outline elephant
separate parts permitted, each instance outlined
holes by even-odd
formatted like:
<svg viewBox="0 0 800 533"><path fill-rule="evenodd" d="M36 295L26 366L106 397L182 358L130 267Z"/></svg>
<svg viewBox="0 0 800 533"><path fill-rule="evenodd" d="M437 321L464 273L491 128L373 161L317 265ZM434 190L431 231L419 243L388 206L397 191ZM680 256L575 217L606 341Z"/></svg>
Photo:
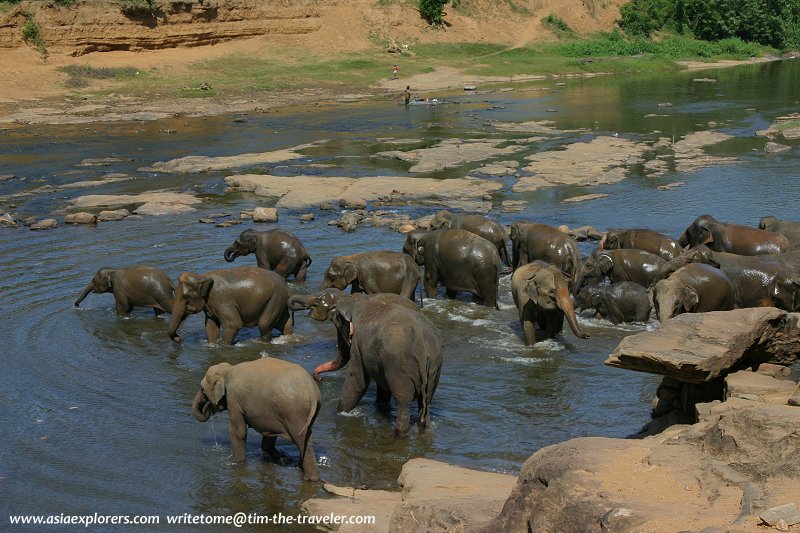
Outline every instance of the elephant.
<svg viewBox="0 0 800 533"><path fill-rule="evenodd" d="M352 293L363 292L370 294L381 293L393 293L414 300L414 293L420 278L419 270L413 259L404 253L391 251L375 251L358 253L334 258L325 273L321 289L334 288L343 290L350 284Z"/></svg>
<svg viewBox="0 0 800 533"><path fill-rule="evenodd" d="M759 223L759 229L775 232L783 235L790 241L792 250L800 249L800 222L778 219L772 216L762 217Z"/></svg>
<svg viewBox="0 0 800 533"><path fill-rule="evenodd" d="M691 263L675 271L670 277L658 281L653 288L653 303L658 319L662 323L671 318L683 313L692 313L733 310L734 306L734 290L731 282L725 274L719 269L707 264L697 263Z"/></svg>
<svg viewBox="0 0 800 533"><path fill-rule="evenodd" d="M667 278L683 266L693 263L704 263L720 269L729 279L733 287L735 306L742 308L772 306L788 311L796 311L800 305L798 301L798 282L800 275L797 269L797 252L778 254L749 256L713 251L704 244L690 249L674 259L664 264L659 273L660 277Z"/></svg>
<svg viewBox="0 0 800 533"><path fill-rule="evenodd" d="M512 265L514 269L538 259L557 266L567 276L570 287L576 281L581 264L581 255L576 241L567 234L548 224L515 222L511 226L510 233L512 244Z"/></svg>
<svg viewBox="0 0 800 533"><path fill-rule="evenodd" d="M446 296L454 298L459 290L474 293L486 306L497 307L497 297L500 269L500 257L494 245L485 239L465 230L457 229L443 229L430 231L416 231L408 234L403 250L413 258L417 264L425 267L424 284L428 297L435 297L437 284L442 283L446 288Z"/></svg>
<svg viewBox="0 0 800 533"><path fill-rule="evenodd" d="M580 309L590 308L595 310L595 317L607 319L614 323L633 322L647 322L652 306L646 289L637 283L629 282L619 282L608 285L596 285L583 288L576 297L575 308Z"/></svg>
<svg viewBox="0 0 800 533"><path fill-rule="evenodd" d="M224 257L227 262L233 262L237 257L255 253L258 268L272 270L286 279L293 274L297 282L304 282L306 277L308 268L312 264L312 259L299 239L294 235L286 230L276 229L265 231L258 231L250 229L242 232L232 244L224 252Z"/></svg>
<svg viewBox="0 0 800 533"><path fill-rule="evenodd" d="M456 215L446 210L442 210L435 214L431 221L430 226L431 229L462 229L480 236L493 243L498 250L501 260L507 265L512 266L508 251L506 240L507 235L505 229L498 222L481 215Z"/></svg>
<svg viewBox="0 0 800 533"><path fill-rule="evenodd" d="M192 413L198 421L205 422L216 412L228 410L228 426L234 463L243 463L246 459L246 446L247 428L251 427L262 434L262 449L275 461L280 457L275 447L277 436L292 441L298 448L305 480L316 481L320 478L312 441L312 427L321 406L320 390L307 371L297 364L267 357L234 365L223 363L211 366L207 371L192 404Z"/></svg>
<svg viewBox="0 0 800 533"><path fill-rule="evenodd" d="M775 254L786 252L791 248L791 244L785 236L775 232L739 225L720 222L709 215L702 215L696 219L684 232L677 241L682 248L708 245L713 251L747 255Z"/></svg>
<svg viewBox="0 0 800 533"><path fill-rule="evenodd" d="M104 293L114 293L116 314L122 316L129 316L134 307L152 307L157 317L163 312L171 312L174 304L174 285L168 276L159 269L144 265L122 268L100 268L75 302L75 307L79 307L80 303L92 292L99 294Z"/></svg>
<svg viewBox="0 0 800 533"><path fill-rule="evenodd" d="M662 258L649 252L637 249L625 249L605 250L598 248L585 261L581 269L578 279L573 285L573 295L587 285L599 284L605 277L609 277L612 283L627 281L637 283L645 287L649 287L659 279L660 269L667 262Z"/></svg>
<svg viewBox="0 0 800 533"><path fill-rule="evenodd" d="M531 346L536 342L535 323L543 330L546 338L553 338L561 333L565 315L572 331L578 338L587 339L591 337L582 331L577 322L566 279L559 268L539 260L521 266L513 272L511 282L511 290L514 302L517 307L526 345Z"/></svg>
<svg viewBox="0 0 800 533"><path fill-rule="evenodd" d="M666 260L671 260L681 252L682 248L677 241L665 235L649 229L608 229L604 234L598 245L599 248L610 249L637 249L644 250L659 256Z"/></svg>
<svg viewBox="0 0 800 533"><path fill-rule="evenodd" d="M168 335L174 342L182 342L177 330L187 315L203 311L205 315L205 328L208 341L214 343L219 338L221 327L223 343L233 344L236 335L242 327L258 326L261 336L266 338L274 328L286 336L293 331L287 306L288 292L286 280L276 273L255 267L238 267L226 270L216 270L203 274L185 272L180 275Z"/></svg>

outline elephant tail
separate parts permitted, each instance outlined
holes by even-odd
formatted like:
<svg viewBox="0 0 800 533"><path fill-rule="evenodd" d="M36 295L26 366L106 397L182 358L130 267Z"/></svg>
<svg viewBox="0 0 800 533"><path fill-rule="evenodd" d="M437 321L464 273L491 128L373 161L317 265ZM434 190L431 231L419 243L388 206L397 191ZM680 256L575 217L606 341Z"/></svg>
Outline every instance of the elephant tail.
<svg viewBox="0 0 800 533"><path fill-rule="evenodd" d="M419 415L419 423L421 428L426 428L429 420L430 412L430 399L431 395L429 389L429 378L431 367L430 369L431 363L430 358L427 358L426 364L421 373L421 390L422 400Z"/></svg>

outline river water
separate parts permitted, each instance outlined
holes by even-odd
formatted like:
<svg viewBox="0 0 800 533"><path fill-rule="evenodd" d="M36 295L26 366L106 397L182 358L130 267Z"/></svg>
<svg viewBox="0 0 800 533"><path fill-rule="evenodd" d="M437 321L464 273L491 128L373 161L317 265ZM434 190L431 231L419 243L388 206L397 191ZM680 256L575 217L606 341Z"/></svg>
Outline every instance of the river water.
<svg viewBox="0 0 800 533"><path fill-rule="evenodd" d="M0 428L0 508L4 514L125 514L167 515L299 512L301 501L323 493L320 484L304 483L295 464L277 465L262 460L258 437L251 431L246 466L232 467L225 413L202 425L191 416L190 405L206 367L224 361L234 363L269 355L295 362L310 370L333 355L334 328L297 314L294 335L271 342L258 341L254 328L241 332L234 347L207 344L199 314L183 323L181 346L166 337L167 321L141 309L125 320L114 316L112 295L90 295L79 310L71 305L98 267L145 263L160 267L175 278L183 271L201 272L226 266L221 253L247 225L220 228L196 222L207 213L232 212L270 201L239 194L224 194L223 176L239 171L169 176L136 172L137 167L186 155L227 155L274 150L326 139L304 159L240 171L348 176L407 175L408 163L371 157L387 147L378 138L418 139L421 145L447 138L501 138L490 123L552 119L559 130L589 130L561 135L532 150L549 149L597 134L616 134L638 140L674 137L712 128L735 136L709 150L712 154L739 157L739 163L651 178L636 166L624 182L590 188L610 197L569 205L559 201L584 190L565 186L524 194L511 193L509 177L490 215L504 224L519 220L598 227L648 227L677 236L697 214L710 213L722 220L753 225L764 215L798 219L798 152L765 155L763 138L753 135L777 117L799 109L800 63L787 61L703 72L620 78L550 81L482 94L436 94L450 103L433 108L376 101L249 115L244 123L231 116L72 126L18 126L0 131L0 173L19 176L0 185L3 196L46 184L62 185L122 171L136 178L87 190L77 189L17 198L15 211L43 218L79 194L132 193L164 188L193 191L206 199L199 212L45 231L0 229L0 332L5 369L0 375ZM425 313L443 331L445 362L432 410L432 429L399 441L392 436L393 419L375 410L373 389L352 414L334 412L344 372L330 373L320 385L324 405L313 429L322 478L336 485L393 489L402 464L411 457L427 457L479 469L516 474L524 460L541 447L579 436L626 437L645 424L659 377L605 367L602 363L622 337L657 324L617 326L583 317L580 322L593 338L578 340L568 330L558 339L524 347L506 277L501 283L499 311L478 305L467 298L426 300ZM330 259L343 253L402 248L403 236L390 230L362 227L350 235L326 224L339 213L314 210L317 220L301 225L298 212L282 211L280 226L298 234L314 258L307 283L291 287L304 293L315 290ZM528 200L524 213L502 213L498 204L503 199ZM106 167L81 167L81 160L112 156L121 160ZM429 175L444 179L463 176L481 163ZM417 217L437 211L435 206L397 207ZM659 191L656 186L677 181L687 182L673 191ZM297 449L284 442L281 447L296 463ZM161 526L157 531L185 531L190 528ZM251 255L235 264L256 264ZM705 76L717 82L692 81ZM531 150L513 156L521 161Z"/></svg>

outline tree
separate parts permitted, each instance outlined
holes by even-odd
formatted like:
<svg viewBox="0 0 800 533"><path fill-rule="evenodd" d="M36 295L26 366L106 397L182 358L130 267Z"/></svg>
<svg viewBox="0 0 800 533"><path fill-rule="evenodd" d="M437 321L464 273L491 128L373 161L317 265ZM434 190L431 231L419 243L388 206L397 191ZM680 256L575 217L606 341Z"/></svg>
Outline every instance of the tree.
<svg viewBox="0 0 800 533"><path fill-rule="evenodd" d="M428 21L432 25L440 25L444 24L444 6L447 4L448 0L420 0L419 5L419 11L422 17Z"/></svg>

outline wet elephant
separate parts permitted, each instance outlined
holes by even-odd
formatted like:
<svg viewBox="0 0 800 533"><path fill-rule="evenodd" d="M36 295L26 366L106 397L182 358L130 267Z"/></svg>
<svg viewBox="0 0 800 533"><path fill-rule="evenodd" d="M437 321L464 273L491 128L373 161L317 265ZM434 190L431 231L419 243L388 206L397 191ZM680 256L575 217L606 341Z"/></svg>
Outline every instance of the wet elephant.
<svg viewBox="0 0 800 533"><path fill-rule="evenodd" d="M647 229L608 229L604 234L598 246L604 249L639 249L652 253L661 257L666 260L669 260L680 254L682 248L676 240L655 231Z"/></svg>
<svg viewBox="0 0 800 533"><path fill-rule="evenodd" d="M649 252L637 249L627 249L605 250L597 248L584 262L577 282L572 286L575 293L585 286L598 284L608 277L612 283L627 281L637 283L645 287L649 287L659 279L660 269L667 262L662 258Z"/></svg>
<svg viewBox="0 0 800 533"><path fill-rule="evenodd" d="M383 293L392 293L401 295L413 300L415 290L418 284L420 276L418 267L414 261L408 254L390 251L375 251L358 253L334 258L326 271L323 279L322 288L335 288L343 290L349 285L352 293L363 292L370 294Z"/></svg>
<svg viewBox="0 0 800 533"><path fill-rule="evenodd" d="M312 259L299 239L294 235L286 230L278 229L259 231L250 229L242 232L233 243L224 252L225 261L232 262L238 257L254 253L259 268L271 270L285 278L294 275L297 282L304 282Z"/></svg>
<svg viewBox="0 0 800 533"><path fill-rule="evenodd" d="M156 315L166 312L171 312L174 301L174 285L168 276L162 271L156 268L144 265L122 268L102 268L98 270L74 304L77 308L89 293L113 293L115 301L115 309L118 316L128 316L135 307L152 307Z"/></svg>
<svg viewBox="0 0 800 533"><path fill-rule="evenodd" d="M635 322L646 322L649 318L652 306L646 289L637 283L629 282L620 282L607 285L595 285L583 288L576 297L575 304L575 309L594 309L596 318L604 318L614 323Z"/></svg>
<svg viewBox="0 0 800 533"><path fill-rule="evenodd" d="M562 332L565 315L572 331L577 337L585 339L590 336L583 332L578 325L566 279L558 267L538 260L521 266L514 271L511 281L511 289L514 302L517 307L526 345L533 345L536 341L536 324L540 327L546 338L554 338Z"/></svg>
<svg viewBox="0 0 800 533"><path fill-rule="evenodd" d="M683 232L678 241L681 247L693 247L701 245L708 245L713 251L747 255L776 254L788 251L792 245L784 235L770 231L752 228L747 226L719 222L710 215L701 215Z"/></svg>
<svg viewBox="0 0 800 533"><path fill-rule="evenodd" d="M262 337L268 337L274 328L280 330L282 334L290 334L292 330L287 304L288 290L285 279L274 272L254 267L239 267L226 270L216 270L203 274L185 272L180 275L168 335L174 342L181 342L177 330L188 314L205 312L205 328L208 341L212 343L218 340L221 329L223 342L233 344L236 335L242 327L257 326Z"/></svg>
<svg viewBox="0 0 800 533"><path fill-rule="evenodd" d="M676 271L666 279L658 281L653 288L653 302L654 308L660 322L664 322L669 319L680 314L732 310L734 306L734 290L731 282L725 274L719 269L707 264L697 263L690 263Z"/></svg>
<svg viewBox="0 0 800 533"><path fill-rule="evenodd" d="M800 222L778 219L772 216L762 217L759 223L759 229L771 231L784 235L791 242L791 249L795 250L800 249Z"/></svg>
<svg viewBox="0 0 800 533"><path fill-rule="evenodd" d="M720 269L731 282L734 292L734 304L741 308L772 306L788 311L794 311L800 309L800 294L798 285L800 274L792 267L795 263L797 252L783 254L748 256L714 251L703 245L692 248L674 259L664 264L660 272L661 278L666 278L681 268L691 263L707 264Z"/></svg>
<svg viewBox="0 0 800 533"><path fill-rule="evenodd" d="M567 234L548 224L515 222L511 226L510 233L512 244L512 265L514 269L535 260L541 260L556 266L567 276L571 288L576 279L581 265L581 255L576 241Z"/></svg>
<svg viewBox="0 0 800 533"><path fill-rule="evenodd" d="M228 426L234 462L241 463L246 460L246 440L248 426L262 434L262 449L275 461L281 457L274 445L278 437L292 441L298 448L300 455L300 464L306 480L317 481L320 477L312 441L312 427L321 406L320 392L316 384L307 371L299 365L268 357L233 365L223 363L212 366L207 370L192 404L192 413L198 421L205 422L216 412L228 410Z"/></svg>
<svg viewBox="0 0 800 533"><path fill-rule="evenodd" d="M502 261L507 265L512 266L508 251L506 239L507 235L505 230L501 224L487 217L480 215L456 215L446 210L442 210L435 214L431 221L430 225L431 229L462 229L483 237L493 243L498 250L499 255Z"/></svg>
<svg viewBox="0 0 800 533"><path fill-rule="evenodd" d="M477 296L486 306L497 307L497 296L500 268L500 258L496 248L492 243L481 237L461 229L445 229L425 232L417 231L408 234L403 250L411 256L419 266L425 266L424 284L427 295L432 298L436 296L436 287L440 283L446 287L446 295L452 299L460 291L469 292Z"/></svg>

